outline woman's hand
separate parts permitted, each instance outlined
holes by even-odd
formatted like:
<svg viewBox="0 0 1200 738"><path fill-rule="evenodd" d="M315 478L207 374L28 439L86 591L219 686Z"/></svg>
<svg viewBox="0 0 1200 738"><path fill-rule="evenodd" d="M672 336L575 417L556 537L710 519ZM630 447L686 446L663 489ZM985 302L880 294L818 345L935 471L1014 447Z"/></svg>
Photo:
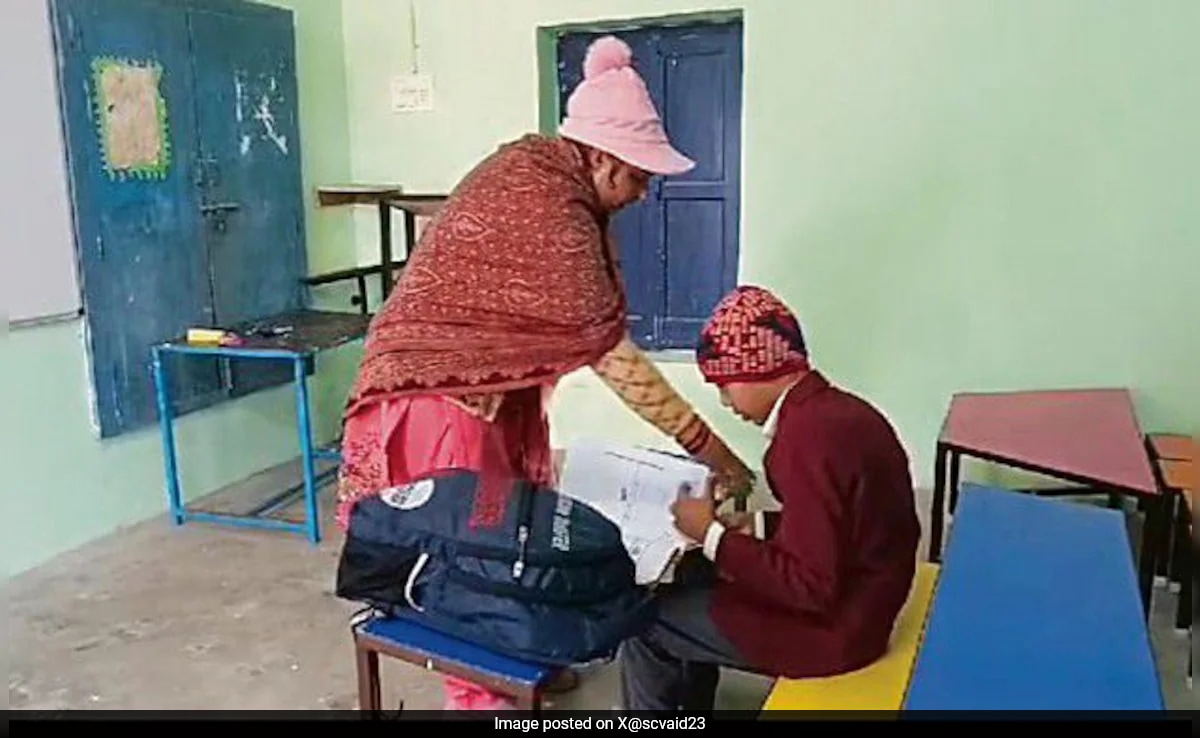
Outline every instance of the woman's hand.
<svg viewBox="0 0 1200 738"><path fill-rule="evenodd" d="M727 530L745 534L743 535L754 536L754 514L750 512L737 511L717 515L717 519Z"/></svg>
<svg viewBox="0 0 1200 738"><path fill-rule="evenodd" d="M731 499L745 499L752 493L755 481L754 473L714 434L704 449L696 456L712 469L716 478L716 486L713 492L713 497L718 503Z"/></svg>
<svg viewBox="0 0 1200 738"><path fill-rule="evenodd" d="M717 475L717 484L714 496L719 503L731 499L747 499L752 493L754 488L755 476L748 468L743 467Z"/></svg>

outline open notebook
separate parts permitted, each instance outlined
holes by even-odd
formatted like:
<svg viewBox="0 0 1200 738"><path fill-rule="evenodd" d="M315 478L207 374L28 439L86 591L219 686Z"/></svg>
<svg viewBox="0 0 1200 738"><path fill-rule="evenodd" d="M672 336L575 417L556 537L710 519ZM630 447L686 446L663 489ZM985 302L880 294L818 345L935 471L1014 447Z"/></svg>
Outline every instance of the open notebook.
<svg viewBox="0 0 1200 738"><path fill-rule="evenodd" d="M621 531L624 544L636 566L636 579L639 584L653 584L670 580L674 562L683 551L694 545L675 528L670 508L685 483L695 496L703 493L710 471L705 465L663 451L594 440L582 440L567 447L559 487L561 493L586 503L614 522Z"/></svg>

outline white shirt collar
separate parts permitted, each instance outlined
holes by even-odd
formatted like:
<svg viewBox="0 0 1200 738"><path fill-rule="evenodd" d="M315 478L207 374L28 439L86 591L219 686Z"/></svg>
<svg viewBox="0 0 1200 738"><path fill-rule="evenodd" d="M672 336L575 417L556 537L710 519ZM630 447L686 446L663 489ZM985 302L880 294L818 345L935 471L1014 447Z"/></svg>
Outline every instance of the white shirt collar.
<svg viewBox="0 0 1200 738"><path fill-rule="evenodd" d="M768 439L772 439L776 432L779 417L783 403L791 390L801 381L797 380L789 385L779 396L775 402L769 415L763 427L763 433Z"/></svg>

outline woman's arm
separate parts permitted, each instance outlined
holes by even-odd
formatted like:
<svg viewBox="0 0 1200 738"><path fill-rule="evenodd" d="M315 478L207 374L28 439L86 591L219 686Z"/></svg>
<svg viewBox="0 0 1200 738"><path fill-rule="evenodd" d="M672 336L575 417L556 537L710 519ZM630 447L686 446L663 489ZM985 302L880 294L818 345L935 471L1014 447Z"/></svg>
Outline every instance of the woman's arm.
<svg viewBox="0 0 1200 738"><path fill-rule="evenodd" d="M714 470L721 478L724 496L744 497L750 492L754 476L745 465L712 430L685 399L678 394L657 368L627 335L621 342L592 366L601 380L621 398L625 404L645 420L673 438L689 453Z"/></svg>

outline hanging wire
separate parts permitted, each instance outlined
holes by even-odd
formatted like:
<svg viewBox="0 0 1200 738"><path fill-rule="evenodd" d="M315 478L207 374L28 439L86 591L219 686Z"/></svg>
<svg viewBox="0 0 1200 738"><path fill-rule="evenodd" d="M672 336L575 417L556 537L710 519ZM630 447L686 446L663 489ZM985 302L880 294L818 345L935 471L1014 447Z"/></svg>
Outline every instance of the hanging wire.
<svg viewBox="0 0 1200 738"><path fill-rule="evenodd" d="M410 24L411 64L411 72L415 75L419 73L419 60L418 62L419 47L417 29L416 4L416 0L410 0L409 5Z"/></svg>

